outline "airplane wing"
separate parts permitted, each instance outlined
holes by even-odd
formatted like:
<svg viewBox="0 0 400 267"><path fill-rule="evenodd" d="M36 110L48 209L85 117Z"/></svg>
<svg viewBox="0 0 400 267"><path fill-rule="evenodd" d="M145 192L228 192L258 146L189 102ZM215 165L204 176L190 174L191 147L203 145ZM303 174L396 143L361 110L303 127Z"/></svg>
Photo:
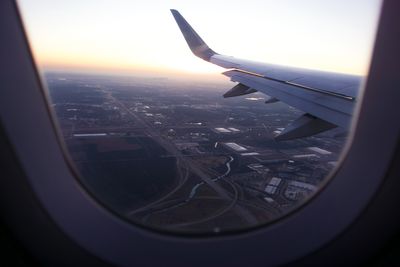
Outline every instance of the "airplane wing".
<svg viewBox="0 0 400 267"><path fill-rule="evenodd" d="M276 137L277 140L286 140L309 136L337 127L347 128L351 120L352 114L356 101L358 90L362 77L342 74L319 71L262 63L239 59L217 53L208 46L177 10L170 9L189 47L194 54L206 61L228 69L223 74L229 77L232 81L237 83L234 87L224 94L224 98L248 94L258 91L270 96L266 103L281 101L306 113L293 122Z"/></svg>

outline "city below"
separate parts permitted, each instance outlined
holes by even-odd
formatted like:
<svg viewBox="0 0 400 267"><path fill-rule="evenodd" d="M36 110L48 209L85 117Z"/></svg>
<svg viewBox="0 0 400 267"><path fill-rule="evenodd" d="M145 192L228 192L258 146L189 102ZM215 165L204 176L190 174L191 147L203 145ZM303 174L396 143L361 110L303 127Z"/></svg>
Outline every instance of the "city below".
<svg viewBox="0 0 400 267"><path fill-rule="evenodd" d="M232 98L223 98L222 94L230 89L234 83L201 83L177 81L164 78L151 78L85 75L50 72L45 75L53 108L71 160L77 172L80 181L94 197L110 210L131 222L158 230L186 234L205 234L244 230L269 223L293 211L322 186L328 175L336 164L347 137L337 129L307 138L279 142L274 139L288 124L301 115L300 111L281 103L265 104L267 96L258 93Z"/></svg>

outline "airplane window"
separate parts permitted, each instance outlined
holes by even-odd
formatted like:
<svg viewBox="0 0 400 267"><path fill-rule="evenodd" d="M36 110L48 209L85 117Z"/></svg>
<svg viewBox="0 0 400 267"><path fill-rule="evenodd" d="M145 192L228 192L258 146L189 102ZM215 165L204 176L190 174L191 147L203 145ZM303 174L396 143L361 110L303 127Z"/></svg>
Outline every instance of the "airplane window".
<svg viewBox="0 0 400 267"><path fill-rule="evenodd" d="M267 224L288 214L305 203L328 182L329 175L340 162L341 153L351 135L351 120L360 100L361 85L368 69L380 4L380 0L334 1L232 1L228 2L202 1L79 1L19 0L19 6L36 63L49 96L49 104L56 119L67 153L80 182L97 201L123 218L138 225L165 232L187 234L211 234L244 230Z"/></svg>

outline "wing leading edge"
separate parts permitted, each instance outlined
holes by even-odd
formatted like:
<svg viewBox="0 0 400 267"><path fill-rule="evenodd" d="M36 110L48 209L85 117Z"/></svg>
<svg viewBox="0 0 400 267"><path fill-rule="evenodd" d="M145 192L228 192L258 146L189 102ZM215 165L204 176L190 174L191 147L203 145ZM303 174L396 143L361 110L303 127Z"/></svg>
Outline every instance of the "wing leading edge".
<svg viewBox="0 0 400 267"><path fill-rule="evenodd" d="M198 57L229 70L223 73L233 81L238 83L223 96L230 97L253 93L258 91L270 96L266 103L281 101L306 113L296 120L277 136L276 140L286 140L310 136L337 127L347 128L350 122L356 99L361 77L349 75L304 69L262 63L239 59L217 53L208 46L177 10L171 11L191 51Z"/></svg>

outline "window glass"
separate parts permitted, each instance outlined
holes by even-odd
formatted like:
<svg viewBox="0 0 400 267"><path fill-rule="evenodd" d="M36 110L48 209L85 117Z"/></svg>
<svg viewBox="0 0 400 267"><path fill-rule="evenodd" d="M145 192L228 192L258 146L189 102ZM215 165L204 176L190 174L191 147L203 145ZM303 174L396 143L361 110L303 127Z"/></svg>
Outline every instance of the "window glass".
<svg viewBox="0 0 400 267"><path fill-rule="evenodd" d="M19 5L36 62L47 88L53 110L71 161L78 174L77 178L96 200L125 219L139 225L162 231L187 234L220 233L248 229L274 221L303 204L326 183L330 173L338 164L342 151L350 135L350 119L359 100L360 86L367 72L380 4L379 0L335 1L190 1L75 1L19 0ZM192 54L171 12L171 8L177 9L207 44L218 53L236 57L230 58L215 54L209 60L220 65L233 61L228 67L232 74L220 74L228 70L199 58ZM238 57L274 65L260 65L237 60ZM237 97L222 97L228 90Z"/></svg>

